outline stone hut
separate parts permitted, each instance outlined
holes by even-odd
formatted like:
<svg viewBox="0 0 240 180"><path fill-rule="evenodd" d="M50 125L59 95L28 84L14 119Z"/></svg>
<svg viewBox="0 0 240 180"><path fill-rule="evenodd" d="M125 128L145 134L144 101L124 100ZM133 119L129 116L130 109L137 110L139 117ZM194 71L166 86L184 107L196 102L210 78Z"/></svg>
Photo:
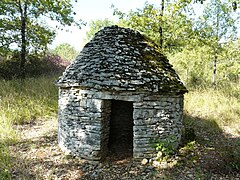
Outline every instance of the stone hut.
<svg viewBox="0 0 240 180"><path fill-rule="evenodd" d="M177 148L180 141L182 128L183 106L183 94L188 91L184 86L167 58L161 54L159 47L149 39L138 32L127 28L123 28L116 26L107 27L96 33L94 38L88 43L85 46L77 57L66 70L57 82L59 89L59 116L58 139L59 144L62 150L68 153L90 160L100 160L104 158L111 152L115 152L123 154L131 154L132 157L137 158L150 157L154 151L153 142L155 141L172 137L173 142Z"/></svg>

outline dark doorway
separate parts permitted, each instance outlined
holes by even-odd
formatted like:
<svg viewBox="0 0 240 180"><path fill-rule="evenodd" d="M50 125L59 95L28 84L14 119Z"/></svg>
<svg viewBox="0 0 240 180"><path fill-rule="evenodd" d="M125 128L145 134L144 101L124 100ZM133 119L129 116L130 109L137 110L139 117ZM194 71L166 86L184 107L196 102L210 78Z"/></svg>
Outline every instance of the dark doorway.
<svg viewBox="0 0 240 180"><path fill-rule="evenodd" d="M120 158L132 157L133 147L133 104L132 102L124 101L112 100L111 113L110 125L109 146L109 150L111 155L116 155Z"/></svg>

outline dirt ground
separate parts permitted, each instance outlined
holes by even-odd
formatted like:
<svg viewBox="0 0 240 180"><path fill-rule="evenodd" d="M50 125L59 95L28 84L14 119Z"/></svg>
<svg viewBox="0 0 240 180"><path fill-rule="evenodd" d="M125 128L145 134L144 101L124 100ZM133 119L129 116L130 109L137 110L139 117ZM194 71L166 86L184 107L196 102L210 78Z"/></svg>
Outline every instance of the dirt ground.
<svg viewBox="0 0 240 180"><path fill-rule="evenodd" d="M112 157L107 158L106 161L99 163L88 162L82 159L64 155L59 148L57 144L57 120L50 120L46 121L36 121L30 124L20 125L16 127L20 135L19 141L10 147L12 162L13 162L11 171L12 179L62 179L117 179L182 179L186 180L197 179L229 179L240 180L240 171L239 167L240 159L240 135L232 133L228 126L224 130L214 131L211 129L204 129L192 124L196 135L196 140L193 142L180 148L177 153L167 160L165 165L171 164L171 166L161 166L157 167L150 163L143 165L140 161L136 161L130 158L126 158L116 159Z"/></svg>

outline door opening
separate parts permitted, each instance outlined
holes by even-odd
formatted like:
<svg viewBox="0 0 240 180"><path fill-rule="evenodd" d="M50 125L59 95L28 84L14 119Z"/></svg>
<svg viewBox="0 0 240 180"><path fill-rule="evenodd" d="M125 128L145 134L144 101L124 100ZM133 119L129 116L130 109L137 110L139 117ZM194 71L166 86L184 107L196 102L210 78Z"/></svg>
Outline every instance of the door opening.
<svg viewBox="0 0 240 180"><path fill-rule="evenodd" d="M111 155L116 155L120 158L132 157L133 153L133 102L114 100L112 100L111 111L110 125L109 142L108 146L110 154Z"/></svg>

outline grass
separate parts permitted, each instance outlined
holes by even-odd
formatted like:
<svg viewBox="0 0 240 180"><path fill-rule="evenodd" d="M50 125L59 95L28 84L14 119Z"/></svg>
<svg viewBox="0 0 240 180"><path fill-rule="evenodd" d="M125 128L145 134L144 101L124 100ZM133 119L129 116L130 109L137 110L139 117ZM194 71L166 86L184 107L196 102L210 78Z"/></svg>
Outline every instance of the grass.
<svg viewBox="0 0 240 180"><path fill-rule="evenodd" d="M11 161L9 155L9 151L8 146L12 143L19 141L18 135L16 129L14 129L14 125L19 124L29 123L38 119L45 119L57 116L57 88L54 84L55 77L41 77L39 78L30 78L23 81L17 80L0 80L0 139L0 179L7 179L9 176L8 171L11 165Z"/></svg>
<svg viewBox="0 0 240 180"><path fill-rule="evenodd" d="M234 130L236 133L240 133L240 83L229 83L217 88L203 88L190 90L190 92L185 95L185 112L193 117L195 117L206 120L211 121L222 128L225 126L227 126Z"/></svg>
<svg viewBox="0 0 240 180"><path fill-rule="evenodd" d="M9 145L20 141L18 133L14 127L17 125L28 123L35 121L54 118L55 120L57 116L57 101L58 97L57 88L54 84L54 80L58 77L43 77L26 79L25 81L15 80L5 81L7 80L0 80L0 159L0 179L10 179L11 177L9 170L11 169L11 159L9 149ZM236 83L229 83L228 85L216 88L205 88L193 89L185 95L185 111L188 117L193 117L191 118L185 118L186 123L191 124L194 120L199 119L198 123L203 119L209 121L208 125L214 126L222 128L227 125L236 132L240 134L239 130L240 118L240 85Z"/></svg>
<svg viewBox="0 0 240 180"><path fill-rule="evenodd" d="M19 124L29 122L37 118L38 117L45 118L49 116L55 115L57 111L57 89L53 83L55 78L49 77L43 77L39 78L29 78L24 81L14 80L9 81L1 80L0 94L1 102L0 110L1 116L5 116L6 119L12 123Z"/></svg>

